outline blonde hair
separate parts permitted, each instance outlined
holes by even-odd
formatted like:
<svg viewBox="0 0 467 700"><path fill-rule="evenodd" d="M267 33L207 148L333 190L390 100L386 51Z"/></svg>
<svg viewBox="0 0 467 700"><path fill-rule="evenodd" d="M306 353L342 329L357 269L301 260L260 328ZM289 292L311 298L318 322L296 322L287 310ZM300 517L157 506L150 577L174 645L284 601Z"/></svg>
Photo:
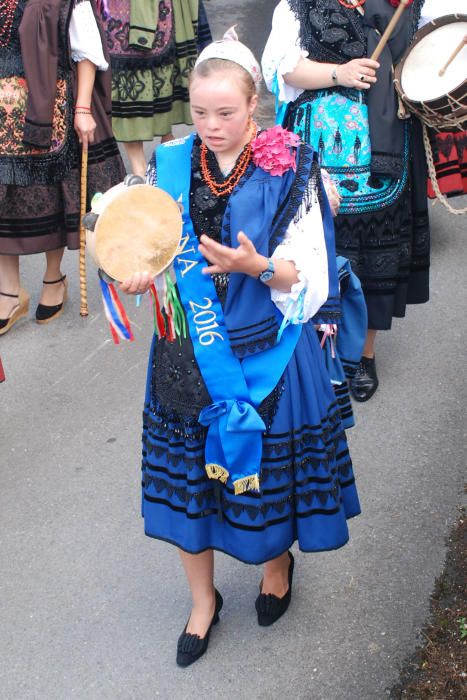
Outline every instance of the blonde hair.
<svg viewBox="0 0 467 700"><path fill-rule="evenodd" d="M257 94L256 87L252 77L242 66L233 61L220 58L211 58L202 61L194 68L190 76L189 81L190 87L195 77L205 78L210 77L213 73L228 72L236 74L242 84L242 88L248 102Z"/></svg>

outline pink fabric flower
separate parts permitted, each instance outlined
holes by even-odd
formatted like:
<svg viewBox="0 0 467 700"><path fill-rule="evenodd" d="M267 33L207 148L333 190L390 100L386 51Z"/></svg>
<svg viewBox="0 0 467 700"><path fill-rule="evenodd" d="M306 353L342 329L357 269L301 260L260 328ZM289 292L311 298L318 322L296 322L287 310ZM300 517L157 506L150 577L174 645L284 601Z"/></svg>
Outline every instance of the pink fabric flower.
<svg viewBox="0 0 467 700"><path fill-rule="evenodd" d="M296 162L295 151L291 148L298 146L300 139L298 135L288 131L279 125L261 132L251 143L254 164L274 176L281 176L291 168L295 171L296 167Z"/></svg>

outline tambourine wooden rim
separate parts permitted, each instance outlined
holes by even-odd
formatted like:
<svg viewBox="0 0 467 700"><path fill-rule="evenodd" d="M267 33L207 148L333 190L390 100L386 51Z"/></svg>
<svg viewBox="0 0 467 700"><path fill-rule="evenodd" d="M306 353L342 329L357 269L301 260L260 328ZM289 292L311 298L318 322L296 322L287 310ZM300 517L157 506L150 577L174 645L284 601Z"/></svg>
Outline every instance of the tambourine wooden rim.
<svg viewBox="0 0 467 700"><path fill-rule="evenodd" d="M152 278L168 267L175 257L180 242L182 230L182 219L179 205L164 191L151 185L139 184L126 187L113 199L107 204L97 220L94 231L94 256L99 267L111 278L118 281L124 281L137 272L148 272Z"/></svg>
<svg viewBox="0 0 467 700"><path fill-rule="evenodd" d="M407 60L416 45L420 43L425 37L441 27L458 22L467 22L467 14L458 13L443 16L430 22L416 32L413 42L405 51L400 61L395 68L394 77L394 88L406 106L430 126L430 121L435 121L438 129L442 131L443 118L448 117L447 121L452 121L453 110L448 97L458 100L466 100L467 86L467 78L444 94L438 97L421 101L408 97L402 87L402 75ZM467 121L467 105L454 110L456 120ZM447 124L445 128L450 129L451 124Z"/></svg>

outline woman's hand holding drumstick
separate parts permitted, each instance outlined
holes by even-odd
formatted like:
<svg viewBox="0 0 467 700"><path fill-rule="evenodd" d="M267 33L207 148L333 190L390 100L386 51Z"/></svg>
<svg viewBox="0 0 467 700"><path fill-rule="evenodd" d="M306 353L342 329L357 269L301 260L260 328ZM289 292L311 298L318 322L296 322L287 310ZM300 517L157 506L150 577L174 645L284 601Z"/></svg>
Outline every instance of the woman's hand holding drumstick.
<svg viewBox="0 0 467 700"><path fill-rule="evenodd" d="M377 82L376 72L380 65L377 61L367 58L358 58L337 66L336 73L339 86L351 88L364 89L369 89L371 85Z"/></svg>

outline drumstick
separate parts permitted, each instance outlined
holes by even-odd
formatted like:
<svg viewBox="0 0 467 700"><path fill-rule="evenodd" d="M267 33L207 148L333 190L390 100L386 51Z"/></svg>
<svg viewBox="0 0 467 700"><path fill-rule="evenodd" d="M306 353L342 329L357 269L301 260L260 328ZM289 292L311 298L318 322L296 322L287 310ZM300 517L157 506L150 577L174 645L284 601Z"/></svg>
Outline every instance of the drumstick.
<svg viewBox="0 0 467 700"><path fill-rule="evenodd" d="M80 189L80 229L79 227L80 239L79 270L80 280L80 315L83 317L88 316L87 293L86 266L85 250L86 242L86 236L83 224L83 218L86 212L87 192L87 174L88 152L87 148L83 142L82 151Z"/></svg>
<svg viewBox="0 0 467 700"><path fill-rule="evenodd" d="M462 49L467 43L467 34L461 41L450 57L446 63L440 70L438 74L440 77L443 76L447 69L451 63Z"/></svg>
<svg viewBox="0 0 467 700"><path fill-rule="evenodd" d="M381 53L386 45L392 33L402 14L408 5L410 0L400 0L399 6L395 12L389 23L371 57L371 59L377 61Z"/></svg>

